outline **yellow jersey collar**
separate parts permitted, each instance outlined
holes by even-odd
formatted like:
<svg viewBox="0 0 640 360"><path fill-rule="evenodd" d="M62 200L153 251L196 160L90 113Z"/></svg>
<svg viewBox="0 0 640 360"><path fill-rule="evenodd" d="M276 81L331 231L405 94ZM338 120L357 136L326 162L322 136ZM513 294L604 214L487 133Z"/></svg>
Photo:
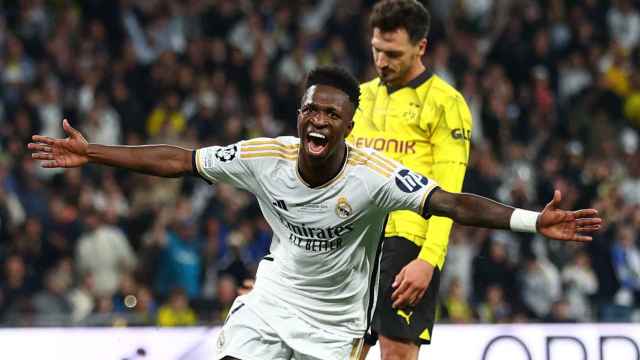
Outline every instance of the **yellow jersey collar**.
<svg viewBox="0 0 640 360"><path fill-rule="evenodd" d="M422 73L407 83L406 85L397 87L393 87L382 82L380 83L387 87L387 93L390 94L405 87L409 87L415 89L416 89L421 85L430 79L433 74L432 70L425 69Z"/></svg>

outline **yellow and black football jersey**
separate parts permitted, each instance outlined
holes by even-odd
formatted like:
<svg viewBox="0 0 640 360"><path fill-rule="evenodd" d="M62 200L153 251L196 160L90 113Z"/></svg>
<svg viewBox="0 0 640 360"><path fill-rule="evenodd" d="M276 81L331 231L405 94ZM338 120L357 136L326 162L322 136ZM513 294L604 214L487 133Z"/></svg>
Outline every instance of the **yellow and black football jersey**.
<svg viewBox="0 0 640 360"><path fill-rule="evenodd" d="M470 112L463 96L456 90L439 77L427 70L404 87L392 88L381 82L380 78L361 84L360 105L354 117L355 127L347 140L357 147L366 147L375 149L398 161L410 169L435 180L444 189L451 192L457 192L461 190L469 156L472 121ZM427 221L418 214L407 211L398 211L390 214L385 233L385 237L398 236L403 237L422 247L419 257L440 268L444 262L452 221L446 218L434 217Z"/></svg>

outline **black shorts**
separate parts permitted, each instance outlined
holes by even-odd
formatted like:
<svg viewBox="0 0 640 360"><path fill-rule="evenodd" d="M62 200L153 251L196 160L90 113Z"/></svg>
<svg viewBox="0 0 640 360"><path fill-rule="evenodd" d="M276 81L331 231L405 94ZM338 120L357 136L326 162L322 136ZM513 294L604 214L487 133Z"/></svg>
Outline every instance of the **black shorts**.
<svg viewBox="0 0 640 360"><path fill-rule="evenodd" d="M435 319L437 301L440 279L440 270L436 267L431 281L422 299L414 307L398 310L393 310L391 296L394 290L392 284L396 275L410 262L418 257L421 248L414 243L402 237L390 237L384 239L382 251L381 265L379 283L379 291L374 314L370 328L365 337L365 343L372 345L376 344L379 335L394 339L410 341L420 345L430 343Z"/></svg>

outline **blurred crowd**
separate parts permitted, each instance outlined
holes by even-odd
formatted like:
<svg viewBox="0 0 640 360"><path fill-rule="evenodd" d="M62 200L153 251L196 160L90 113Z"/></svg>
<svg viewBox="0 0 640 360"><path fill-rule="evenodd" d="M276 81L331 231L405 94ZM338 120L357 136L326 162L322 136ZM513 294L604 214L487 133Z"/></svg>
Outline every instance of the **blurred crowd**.
<svg viewBox="0 0 640 360"><path fill-rule="evenodd" d="M344 65L364 81L373 77L366 19L372 0L199 0L179 1L159 0L83 1L5 0L0 9L0 322L5 326L56 325L176 325L213 324L223 321L243 279L251 277L270 244L271 233L251 195L224 185L210 186L198 178L162 179L94 165L64 171L39 168L25 148L33 133L63 138L61 123L64 116L92 142L111 144L167 143L193 147L231 143L248 137L294 135L301 80L306 72L320 64ZM632 0L434 0L425 2L434 16L425 63L465 95L474 117L473 144L464 190L490 196L519 207L541 209L557 188L563 192L562 208L596 207L605 221L605 228L588 244L550 242L538 236L454 226L442 283L440 321L460 323L614 321L640 321L640 125L640 6Z"/></svg>

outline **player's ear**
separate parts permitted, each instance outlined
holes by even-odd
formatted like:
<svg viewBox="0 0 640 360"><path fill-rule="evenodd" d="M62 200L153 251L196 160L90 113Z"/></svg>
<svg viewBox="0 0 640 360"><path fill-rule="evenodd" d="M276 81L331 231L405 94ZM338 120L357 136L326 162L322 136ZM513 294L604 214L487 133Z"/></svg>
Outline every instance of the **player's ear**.
<svg viewBox="0 0 640 360"><path fill-rule="evenodd" d="M418 53L421 58L425 53L428 45L428 41L425 37L418 42Z"/></svg>
<svg viewBox="0 0 640 360"><path fill-rule="evenodd" d="M353 116L349 121L347 125L347 128L345 134L345 138L347 138L350 134L353 129L354 125L354 123Z"/></svg>

